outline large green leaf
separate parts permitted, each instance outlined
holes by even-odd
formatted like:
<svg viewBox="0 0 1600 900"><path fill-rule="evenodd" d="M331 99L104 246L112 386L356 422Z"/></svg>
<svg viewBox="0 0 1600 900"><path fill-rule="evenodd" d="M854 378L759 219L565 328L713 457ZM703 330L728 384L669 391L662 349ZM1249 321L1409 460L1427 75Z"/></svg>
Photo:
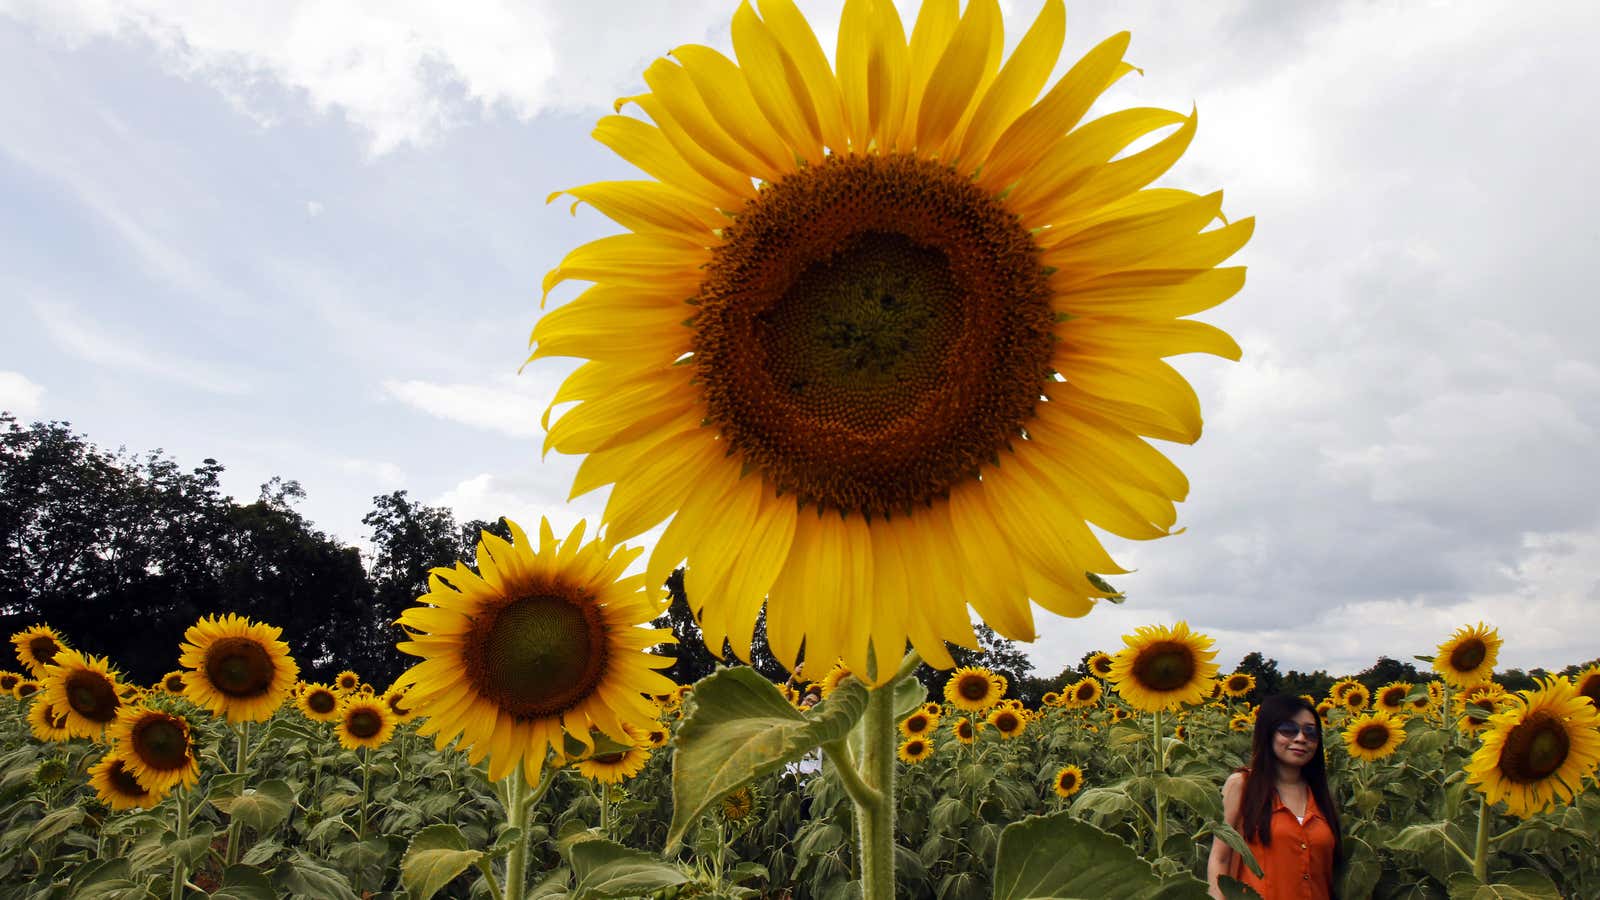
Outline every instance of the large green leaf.
<svg viewBox="0 0 1600 900"><path fill-rule="evenodd" d="M1166 797L1182 804L1201 816L1210 819L1221 819L1223 812L1219 793L1211 780L1197 776L1176 777L1164 774L1156 774L1155 779L1156 788Z"/></svg>
<svg viewBox="0 0 1600 900"><path fill-rule="evenodd" d="M1490 883L1484 885L1469 873L1459 873L1451 878L1448 885L1450 900L1561 900L1562 895L1557 887L1546 875L1530 869L1517 869L1494 877Z"/></svg>
<svg viewBox="0 0 1600 900"><path fill-rule="evenodd" d="M413 837L401 862L401 879L409 896L421 900L427 900L457 877L477 863L483 853L468 848L467 840L459 828L451 824L436 824L423 829Z"/></svg>
<svg viewBox="0 0 1600 900"><path fill-rule="evenodd" d="M81 823L84 817L84 811L76 806L69 806L54 811L41 818L29 834L27 844L36 846L64 834Z"/></svg>
<svg viewBox="0 0 1600 900"><path fill-rule="evenodd" d="M721 670L697 683L687 702L687 711L677 732L672 775L673 813L667 837L668 852L677 847L690 826L718 799L754 779L792 763L822 744L844 738L866 708L866 688L849 678L806 715L794 709L772 683L748 667Z"/></svg>
<svg viewBox="0 0 1600 900"><path fill-rule="evenodd" d="M1096 900L1107 897L1143 900L1159 897L1168 900L1206 900L1207 885L1187 875L1164 880L1121 839L1082 821L1073 819L1068 811L1042 817L1030 817L1005 827L1000 840L993 878L995 900Z"/></svg>
<svg viewBox="0 0 1600 900"><path fill-rule="evenodd" d="M239 864L229 867L223 872L223 886L211 894L211 898L227 898L227 900L274 900L278 896L270 878L263 872L250 865Z"/></svg>
<svg viewBox="0 0 1600 900"><path fill-rule="evenodd" d="M1263 871L1244 838L1235 828L1225 822L1213 822L1209 827L1212 834L1223 841L1233 852L1241 857L1247 867L1258 877L1263 877Z"/></svg>
<svg viewBox="0 0 1600 900"><path fill-rule="evenodd" d="M1249 886L1227 875L1221 875L1218 880L1218 885L1223 895L1226 900L1262 900L1261 895Z"/></svg>
<svg viewBox="0 0 1600 900"><path fill-rule="evenodd" d="M233 818L262 834L269 831L285 819L294 806L294 790L285 782L278 779L270 779L242 789L236 794L213 795L210 803Z"/></svg>
<svg viewBox="0 0 1600 900"><path fill-rule="evenodd" d="M191 827L189 836L180 840L174 832L167 832L161 836L161 842L173 859L180 860L187 866L194 866L209 850L214 837L214 827L209 823L200 823Z"/></svg>
<svg viewBox="0 0 1600 900"><path fill-rule="evenodd" d="M574 844L568 852L576 883L569 895L575 900L597 900L648 895L663 888L684 884L689 880L682 871L647 852L631 849L606 840L592 840Z"/></svg>
<svg viewBox="0 0 1600 900"><path fill-rule="evenodd" d="M339 872L300 853L296 853L292 858L279 864L273 872L273 883L281 895L315 897L330 900L356 900L356 895L351 888L349 881Z"/></svg>

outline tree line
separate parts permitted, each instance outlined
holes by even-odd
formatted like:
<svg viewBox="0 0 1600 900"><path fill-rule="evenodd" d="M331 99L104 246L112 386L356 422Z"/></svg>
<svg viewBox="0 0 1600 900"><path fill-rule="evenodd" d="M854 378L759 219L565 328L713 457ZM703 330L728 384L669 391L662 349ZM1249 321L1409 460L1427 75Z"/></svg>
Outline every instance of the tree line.
<svg viewBox="0 0 1600 900"><path fill-rule="evenodd" d="M353 669L381 689L410 664L393 646L404 635L392 622L426 590L429 569L473 559L477 537L484 530L510 538L503 521L458 521L450 509L418 502L402 490L375 496L364 520L371 548L367 555L318 529L294 508L306 493L296 481L274 477L246 504L222 493L223 465L211 457L189 470L159 450L139 454L101 449L63 421L24 423L0 411L0 638L40 621L52 625L76 648L110 658L128 678L147 685L175 667L183 631L203 615L236 613L281 627L306 680L329 681L342 669ZM1021 648L980 624L978 649L952 648L958 665L984 665L1008 677L1010 695L1035 705L1041 696L1089 673L1085 661L1044 678ZM715 655L704 645L679 570L666 583L672 601L657 625L671 628L679 642L661 651L677 656L669 675L685 684L735 660L727 644ZM1256 677L1258 694L1278 692L1323 694L1334 679L1325 672L1280 674L1276 661L1252 652L1239 666ZM1382 659L1359 677L1374 688L1393 680L1423 680L1410 664ZM750 663L774 681L788 676L765 642L764 620L759 622ZM918 675L937 697L950 672L925 669ZM1535 673L1506 672L1509 687L1525 687ZM7 645L0 653L0 667L19 668Z"/></svg>

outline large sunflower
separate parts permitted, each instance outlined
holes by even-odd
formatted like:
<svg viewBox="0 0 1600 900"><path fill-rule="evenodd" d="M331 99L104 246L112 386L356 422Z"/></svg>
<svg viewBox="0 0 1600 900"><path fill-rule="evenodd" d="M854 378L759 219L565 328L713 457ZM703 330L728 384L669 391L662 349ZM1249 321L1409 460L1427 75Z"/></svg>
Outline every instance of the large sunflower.
<svg viewBox="0 0 1600 900"><path fill-rule="evenodd" d="M1481 744L1466 766L1468 782L1476 786L1490 804L1505 800L1509 813L1524 818L1567 801L1583 789L1583 779L1594 774L1600 762L1600 713L1564 679L1555 678L1542 681L1539 688L1512 699L1513 708L1492 716Z"/></svg>
<svg viewBox="0 0 1600 900"><path fill-rule="evenodd" d="M281 628L253 622L234 613L221 617L207 616L185 631L185 643L181 644L179 664L190 671L185 676L185 697L233 723L266 720L280 707L298 678L299 671L286 643L280 640Z"/></svg>
<svg viewBox="0 0 1600 900"><path fill-rule="evenodd" d="M1219 667L1213 661L1216 655L1211 637L1190 630L1185 622L1180 621L1170 629L1163 626L1142 626L1134 634L1124 636L1126 647L1115 655L1110 678L1125 701L1137 708L1149 712L1176 708L1181 705L1202 703Z"/></svg>
<svg viewBox="0 0 1600 900"><path fill-rule="evenodd" d="M1434 670L1453 687L1463 688L1491 677L1502 641L1497 630L1481 622L1474 626L1462 626L1439 647L1433 663Z"/></svg>
<svg viewBox="0 0 1600 900"><path fill-rule="evenodd" d="M342 700L340 694L326 685L318 683L306 683L296 698L296 705L308 719L318 722L333 722L339 719Z"/></svg>
<svg viewBox="0 0 1600 900"><path fill-rule="evenodd" d="M189 724L184 717L159 710L142 707L124 706L108 730L108 737L114 742L128 772L146 789L164 794L176 785L192 786L198 782L199 770Z"/></svg>
<svg viewBox="0 0 1600 900"><path fill-rule="evenodd" d="M42 675L45 667L54 663L56 655L67 646L57 633L47 625L35 625L13 634L11 640L15 648L18 659L35 677Z"/></svg>
<svg viewBox="0 0 1600 900"><path fill-rule="evenodd" d="M551 405L575 404L549 427L545 448L585 456L572 493L613 485L603 516L610 539L627 539L670 519L647 565L654 584L687 559L686 591L706 604L701 624L707 644L749 658L753 630L764 602L769 646L783 663L841 658L859 675L887 680L908 640L935 668L955 666L945 642L977 647L967 604L1005 638L1034 640L1033 602L1058 615L1081 616L1113 591L1087 573L1121 573L1088 524L1134 540L1169 535L1189 486L1183 474L1144 438L1193 443L1202 431L1197 395L1163 357L1199 351L1238 359L1239 346L1221 330L1185 317L1223 302L1243 285L1243 268L1214 269L1249 239L1251 220L1220 225L1222 195L1144 188L1168 169L1192 141L1198 117L1158 109L1127 109L1078 126L1101 92L1128 72L1126 32L1104 40L1040 97L1061 51L1065 16L1062 0L1050 0L1002 68L1004 36L997 1L925 3L909 36L892 3L851 4L841 24L834 68L791 0L767 0L736 12L731 32L737 63L704 46L682 46L644 72L649 92L629 99L646 118L608 116L594 136L650 177L567 190L629 231L578 247L544 278L545 292L570 279L594 284L534 326L532 358L564 356L589 360L561 385ZM1140 152L1123 153L1144 136L1176 129Z"/></svg>
<svg viewBox="0 0 1600 900"><path fill-rule="evenodd" d="M1385 711L1379 710L1355 717L1346 724L1342 733L1342 737L1351 756L1368 761L1375 761L1391 755L1405 740L1406 733L1399 719Z"/></svg>
<svg viewBox="0 0 1600 900"><path fill-rule="evenodd" d="M360 748L377 749L389 741L395 731L396 723L384 700L354 694L342 703L334 729L342 748L353 750Z"/></svg>
<svg viewBox="0 0 1600 900"><path fill-rule="evenodd" d="M115 720L122 703L119 693L117 679L106 658L82 654L75 650L63 648L55 655L53 663L44 667L44 701L65 716L65 726L73 737L100 739L106 726Z"/></svg>
<svg viewBox="0 0 1600 900"><path fill-rule="evenodd" d="M519 526L508 521L513 543L484 532L477 547L478 574L458 563L455 569L435 569L430 577L431 590L397 620L413 635L398 648L425 659L397 678L396 686L407 686L407 705L426 720L418 733L435 735L440 748L459 736L473 764L490 755L490 779L499 780L520 763L530 783L537 781L549 748L561 751L566 733L592 749L592 728L621 743L631 743L625 724L643 732L655 723L660 710L649 697L674 691L675 684L654 670L672 666L673 657L642 652L672 638L666 630L638 627L660 615L660 605L645 592L645 575L622 576L641 550L615 547L604 538L583 544L585 524L581 521L564 540L557 540L547 521L542 521L537 549Z"/></svg>
<svg viewBox="0 0 1600 900"><path fill-rule="evenodd" d="M168 791L148 789L135 778L126 759L116 751L104 755L100 761L88 771L90 783L95 789L101 802L118 811L138 808L149 809L157 805Z"/></svg>
<svg viewBox="0 0 1600 900"><path fill-rule="evenodd" d="M961 710L973 712L981 712L997 704L1005 692L1007 685L1005 677L981 667L963 667L954 672L944 686L944 694L946 701Z"/></svg>

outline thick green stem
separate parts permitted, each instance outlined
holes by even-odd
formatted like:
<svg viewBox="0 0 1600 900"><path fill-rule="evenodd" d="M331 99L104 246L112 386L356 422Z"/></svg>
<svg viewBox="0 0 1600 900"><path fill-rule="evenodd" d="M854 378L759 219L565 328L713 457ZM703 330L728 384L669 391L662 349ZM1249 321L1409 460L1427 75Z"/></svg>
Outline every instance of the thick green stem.
<svg viewBox="0 0 1600 900"><path fill-rule="evenodd" d="M600 814L600 833L603 838L610 839L611 824L610 793L609 784L601 782L598 786L598 795Z"/></svg>
<svg viewBox="0 0 1600 900"><path fill-rule="evenodd" d="M247 721L239 723L236 733L238 740L233 774L244 776L248 761L248 746L250 723ZM242 822L236 819L232 819L229 826L227 844L224 858L227 865L237 864L241 848ZM244 784L241 780L240 791L244 791Z"/></svg>
<svg viewBox="0 0 1600 900"><path fill-rule="evenodd" d="M526 840L518 839L513 845L507 857L506 882L504 894L505 900L522 900L525 894L527 846ZM516 765L508 778L508 787L505 805L509 827L520 829L524 823L523 815L526 809L523 801L528 788L521 765Z"/></svg>
<svg viewBox="0 0 1600 900"><path fill-rule="evenodd" d="M1151 855L1152 861L1160 856L1164 842L1165 828L1165 812L1163 798L1158 778L1164 771L1164 757L1162 735L1162 713L1158 710L1153 713L1153 735L1152 788L1155 811L1155 824Z"/></svg>
<svg viewBox="0 0 1600 900"><path fill-rule="evenodd" d="M182 843L189 835L189 813L186 789L180 785L174 792L178 812L177 821L177 840ZM170 896L172 900L182 900L186 878L186 867L180 853L175 855Z"/></svg>
<svg viewBox="0 0 1600 900"><path fill-rule="evenodd" d="M894 705L895 688L900 681L912 675L921 662L920 656L914 651L905 655L893 677L869 692L868 704L861 725L863 732L861 768L862 779L869 790L865 804L855 798L859 856L862 866L863 900L892 900L896 897L894 780L897 739Z"/></svg>
<svg viewBox="0 0 1600 900"><path fill-rule="evenodd" d="M368 837L370 790L371 760L371 750L364 747L360 749L362 764L362 793L360 815L360 839L364 841Z"/></svg>
<svg viewBox="0 0 1600 900"><path fill-rule="evenodd" d="M1491 817L1490 806L1485 796L1480 794L1480 807L1476 833L1475 852L1472 863L1475 876L1480 883L1487 883L1488 877L1488 852L1490 840L1490 821Z"/></svg>

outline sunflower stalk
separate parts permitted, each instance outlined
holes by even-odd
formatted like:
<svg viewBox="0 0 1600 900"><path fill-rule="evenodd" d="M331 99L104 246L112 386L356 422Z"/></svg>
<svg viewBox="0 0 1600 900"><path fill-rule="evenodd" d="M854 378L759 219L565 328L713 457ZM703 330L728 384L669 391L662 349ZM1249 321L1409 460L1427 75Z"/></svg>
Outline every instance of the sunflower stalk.
<svg viewBox="0 0 1600 900"><path fill-rule="evenodd" d="M1153 727L1152 787L1155 818L1151 851L1151 859L1159 858L1164 843L1165 827L1165 809L1158 776L1164 772L1164 756L1162 744L1162 718L1160 710L1152 712L1153 718Z"/></svg>
<svg viewBox="0 0 1600 900"><path fill-rule="evenodd" d="M865 786L871 790L864 803L852 796L856 811L864 900L893 900L896 896L894 832L895 827L894 786L897 734L894 705L895 686L920 666L921 658L914 650L906 654L895 674L883 684L870 690L862 724L864 735L861 769Z"/></svg>
<svg viewBox="0 0 1600 900"><path fill-rule="evenodd" d="M250 721L239 722L236 732L238 740L233 774L243 776L248 765L248 748L250 729ZM237 863L241 848L243 824L236 818L231 818L230 822L224 859L228 866ZM241 781L240 791L244 789Z"/></svg>
<svg viewBox="0 0 1600 900"><path fill-rule="evenodd" d="M531 789L526 780L522 766L518 765L503 781L505 785L504 802L507 815L507 828L517 828L522 832L512 845L507 857L505 884L504 892L491 891L496 900L523 900L526 892L526 869L529 837L527 831L528 819L532 811L550 790L559 771L555 766L545 765L538 786Z"/></svg>
<svg viewBox="0 0 1600 900"><path fill-rule="evenodd" d="M1486 796L1479 794L1480 804L1475 840L1475 850L1472 862L1474 875L1480 884L1487 884L1490 837L1490 821L1491 817L1490 806Z"/></svg>
<svg viewBox="0 0 1600 900"><path fill-rule="evenodd" d="M187 839L189 830L189 812L187 800L187 791L180 785L174 792L177 811L176 833L178 843ZM172 881L170 894L171 900L182 900L186 878L186 867L181 854L174 854Z"/></svg>

